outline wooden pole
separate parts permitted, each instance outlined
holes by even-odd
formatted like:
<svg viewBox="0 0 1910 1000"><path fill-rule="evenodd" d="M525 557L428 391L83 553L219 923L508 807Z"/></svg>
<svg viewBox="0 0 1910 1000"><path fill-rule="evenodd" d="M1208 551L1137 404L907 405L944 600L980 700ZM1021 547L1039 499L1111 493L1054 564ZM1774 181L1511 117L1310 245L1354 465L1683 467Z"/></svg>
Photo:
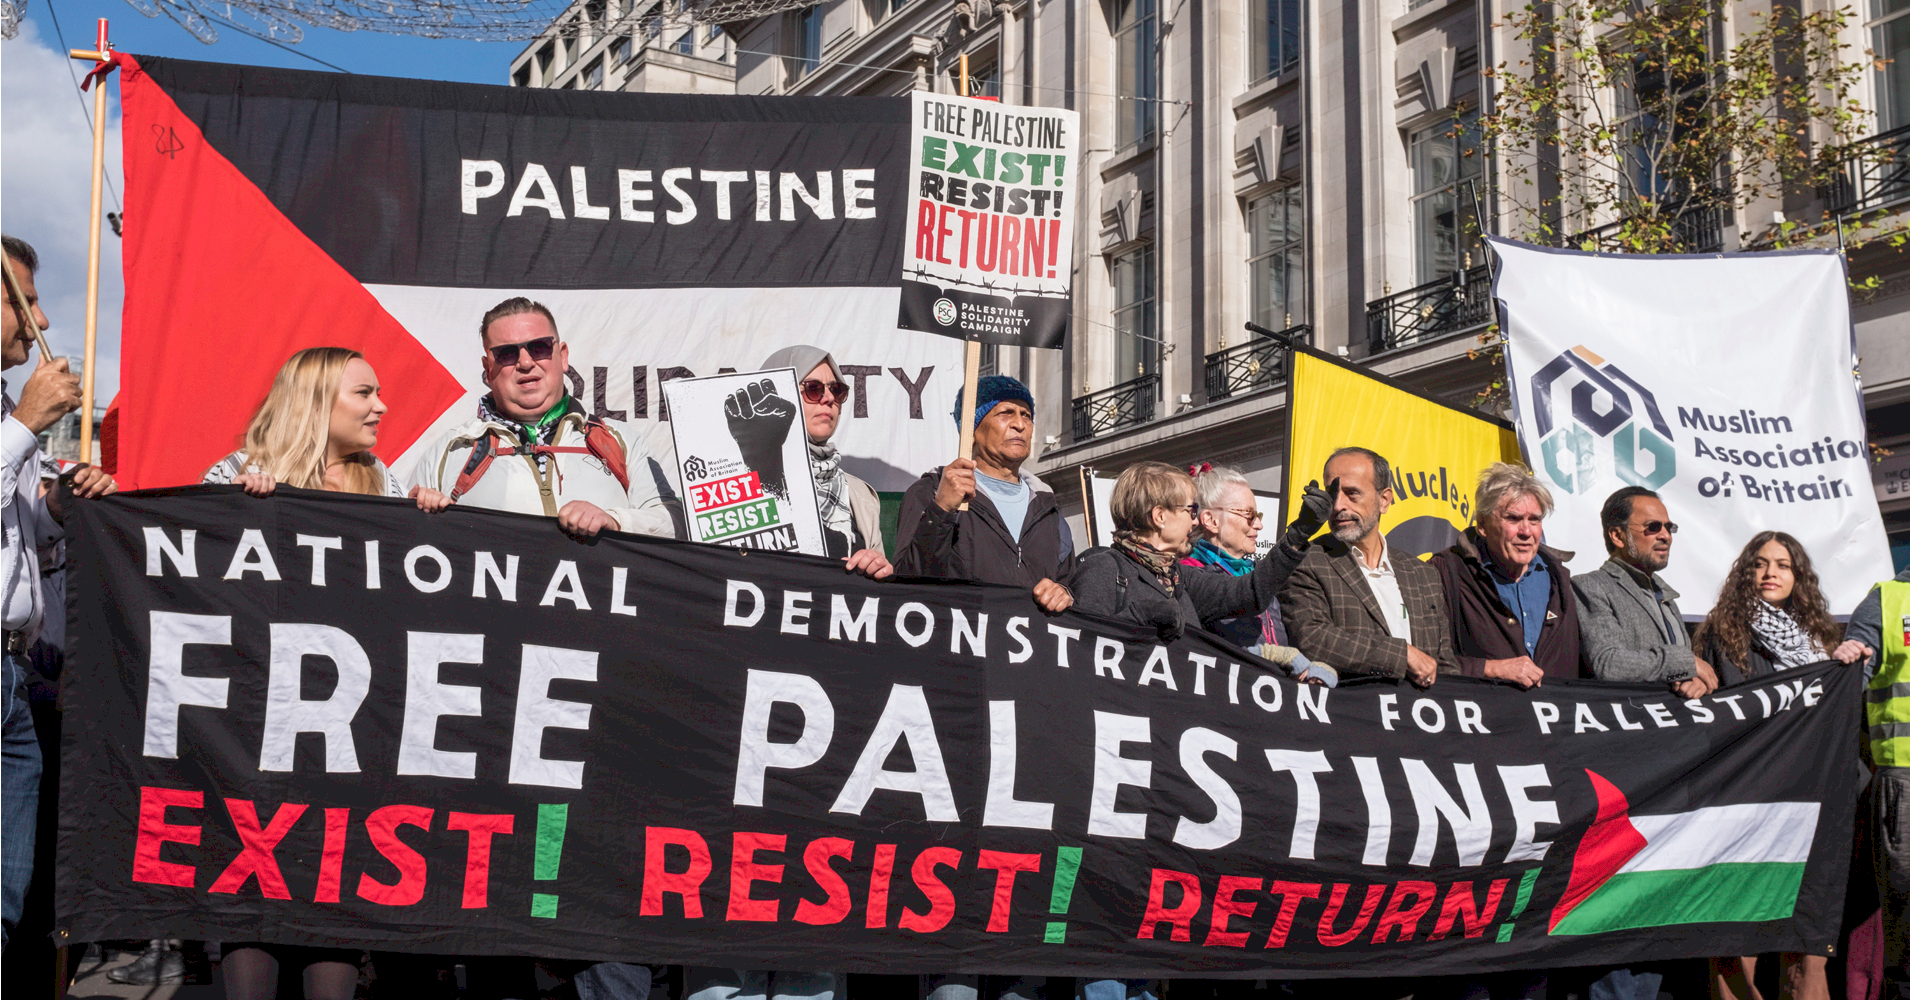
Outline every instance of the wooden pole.
<svg viewBox="0 0 1910 1000"><path fill-rule="evenodd" d="M98 316L99 275L101 246L103 178L105 146L106 84L103 76L96 81L93 98L93 144L84 343L81 379L80 460L89 463L93 461L93 415ZM107 19L99 18L95 51L86 53L72 52L70 56L104 62L111 57Z"/></svg>
<svg viewBox="0 0 1910 1000"><path fill-rule="evenodd" d="M977 340L969 339L965 344L963 402L967 413L962 414L959 432L959 458L972 460L975 428L972 413L978 402L978 386L981 344ZM969 97L969 74L968 55L963 53L958 56L960 96ZM965 501L958 509L966 511L969 506Z"/></svg>

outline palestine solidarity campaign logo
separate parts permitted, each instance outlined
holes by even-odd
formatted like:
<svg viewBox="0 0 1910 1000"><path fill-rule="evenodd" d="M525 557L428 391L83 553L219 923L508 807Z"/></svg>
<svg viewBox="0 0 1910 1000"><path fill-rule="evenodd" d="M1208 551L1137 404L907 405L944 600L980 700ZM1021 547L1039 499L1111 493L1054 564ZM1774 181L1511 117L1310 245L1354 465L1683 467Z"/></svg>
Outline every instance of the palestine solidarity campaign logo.
<svg viewBox="0 0 1910 1000"><path fill-rule="evenodd" d="M1625 794L1603 777L1587 769L1598 803L1596 817L1575 852L1567 890L1550 917L1549 934L1580 935L1675 925L1779 920L1792 917L1817 826L1818 802L1770 802L1707 807L1677 814L1632 815Z"/></svg>

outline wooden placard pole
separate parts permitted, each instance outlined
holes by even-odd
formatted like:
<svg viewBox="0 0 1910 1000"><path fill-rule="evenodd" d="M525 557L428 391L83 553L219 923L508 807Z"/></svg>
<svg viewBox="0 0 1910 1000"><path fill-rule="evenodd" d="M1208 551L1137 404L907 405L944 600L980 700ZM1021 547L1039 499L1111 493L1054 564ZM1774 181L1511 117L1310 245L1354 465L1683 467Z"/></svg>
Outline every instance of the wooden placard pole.
<svg viewBox="0 0 1910 1000"><path fill-rule="evenodd" d="M87 282L83 357L81 379L80 457L82 462L93 462L93 430L92 421L95 381L102 216L102 190L105 148L106 85L103 75L97 82L93 96L93 142ZM96 46L94 51L70 50L71 58L103 62L111 59L107 19L99 18L97 24Z"/></svg>
<svg viewBox="0 0 1910 1000"><path fill-rule="evenodd" d="M970 339L965 342L964 375L964 387L961 397L968 412L963 414L959 426L959 457L968 460L973 459L974 431L974 420L970 415L978 404L978 386L981 344L978 340ZM964 97L969 96L969 78L968 55L963 53L958 56L959 76L959 94ZM964 501L958 509L966 511L969 505Z"/></svg>

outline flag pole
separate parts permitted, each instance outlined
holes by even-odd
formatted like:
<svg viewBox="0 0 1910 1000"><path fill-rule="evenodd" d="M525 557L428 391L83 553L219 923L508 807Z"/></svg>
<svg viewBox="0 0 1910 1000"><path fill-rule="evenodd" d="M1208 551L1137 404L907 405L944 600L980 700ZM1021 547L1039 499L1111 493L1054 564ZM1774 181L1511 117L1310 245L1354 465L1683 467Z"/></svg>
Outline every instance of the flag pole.
<svg viewBox="0 0 1910 1000"><path fill-rule="evenodd" d="M963 405L971 414L977 405L980 356L980 342L970 337L965 343ZM961 414L959 421L959 458L972 460L975 428L973 418L967 414ZM963 53L958 56L959 78L959 95L965 97L969 96L969 76L968 55ZM957 509L966 511L968 504L965 500Z"/></svg>
<svg viewBox="0 0 1910 1000"><path fill-rule="evenodd" d="M97 340L105 134L106 88L103 76L95 89L93 105L93 139L87 281L83 355L81 381L80 458L82 462L93 462L93 436L92 418L95 381L95 364ZM96 48L92 51L72 50L68 53L72 58L104 63L111 59L107 18L99 18L97 24Z"/></svg>

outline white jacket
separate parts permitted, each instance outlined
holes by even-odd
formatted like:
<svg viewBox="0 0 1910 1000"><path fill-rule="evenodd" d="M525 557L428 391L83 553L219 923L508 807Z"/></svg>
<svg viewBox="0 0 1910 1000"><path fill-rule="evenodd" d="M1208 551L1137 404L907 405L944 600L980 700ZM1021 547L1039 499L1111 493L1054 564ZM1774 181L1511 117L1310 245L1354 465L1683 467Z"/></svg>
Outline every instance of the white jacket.
<svg viewBox="0 0 1910 1000"><path fill-rule="evenodd" d="M678 536L668 502L660 495L648 448L619 421L603 421L623 446L629 483L627 491L604 463L585 451L586 414L572 411L559 420L551 441L553 447L579 450L549 455L545 471L540 473L536 457L530 454L495 455L485 473L457 502L485 508L555 517L567 502L584 500L610 513L623 531L663 537ZM450 494L469 459L475 444L494 431L505 449L515 449L519 442L517 429L507 424L477 419L453 428L421 450L415 471L418 485Z"/></svg>

